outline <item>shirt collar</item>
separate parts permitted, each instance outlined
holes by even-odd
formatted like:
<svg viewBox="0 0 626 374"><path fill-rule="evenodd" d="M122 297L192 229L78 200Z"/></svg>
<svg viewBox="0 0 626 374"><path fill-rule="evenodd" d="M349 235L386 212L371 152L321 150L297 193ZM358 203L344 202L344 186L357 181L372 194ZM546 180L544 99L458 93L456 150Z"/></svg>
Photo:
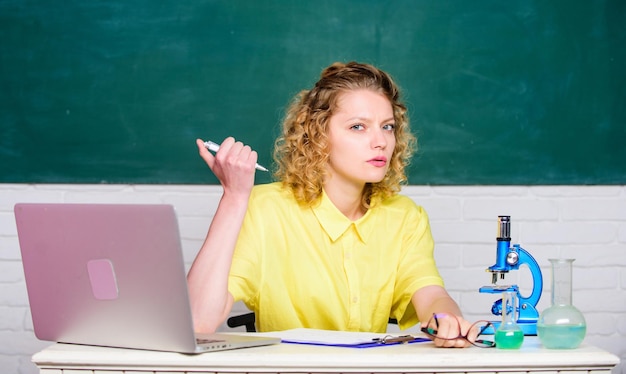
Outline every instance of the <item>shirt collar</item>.
<svg viewBox="0 0 626 374"><path fill-rule="evenodd" d="M322 192L322 196L318 205L312 208L313 211L318 221L324 230L333 242L340 238L353 224L357 233L357 234L362 242L366 243L372 229L367 227L372 225L367 222L371 222L370 215L371 209L369 209L364 216L353 222L342 213L338 209L329 198L323 190Z"/></svg>

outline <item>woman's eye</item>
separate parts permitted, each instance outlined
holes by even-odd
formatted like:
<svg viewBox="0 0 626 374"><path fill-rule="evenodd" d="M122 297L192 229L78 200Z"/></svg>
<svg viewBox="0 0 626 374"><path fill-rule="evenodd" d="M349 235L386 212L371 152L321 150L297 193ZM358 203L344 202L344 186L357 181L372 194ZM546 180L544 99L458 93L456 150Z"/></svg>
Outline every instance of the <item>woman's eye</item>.
<svg viewBox="0 0 626 374"><path fill-rule="evenodd" d="M384 131L385 130L392 131L395 129L395 124L387 124L383 126Z"/></svg>
<svg viewBox="0 0 626 374"><path fill-rule="evenodd" d="M356 124L352 126L351 125L351 129L358 130L362 130L364 129L364 125L362 124Z"/></svg>

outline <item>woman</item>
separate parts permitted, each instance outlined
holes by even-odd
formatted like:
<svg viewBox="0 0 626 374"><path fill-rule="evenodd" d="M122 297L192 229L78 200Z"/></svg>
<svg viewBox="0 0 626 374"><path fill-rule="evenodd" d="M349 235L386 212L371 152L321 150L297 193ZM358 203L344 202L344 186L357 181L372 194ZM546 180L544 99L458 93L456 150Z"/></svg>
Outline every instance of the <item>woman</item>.
<svg viewBox="0 0 626 374"><path fill-rule="evenodd" d="M476 337L456 338L468 331L470 324L462 318L459 308L445 290L433 258L433 242L426 213L409 198L398 194L401 185L406 179L404 171L413 150L414 138L409 131L405 106L400 101L398 88L388 74L370 65L351 62L333 64L324 70L313 88L299 93L287 111L282 134L276 141L274 157L278 167L275 174L278 182L253 187L257 153L231 138L225 139L215 157L206 150L201 139L196 142L201 156L220 181L224 191L204 243L187 276L196 330L200 332L213 332L228 317L234 301L242 300L257 315L257 328L261 331L281 330L300 327L354 331L384 332L389 317L397 318L401 329L428 321L433 314L444 312L454 316L451 329L442 319L435 345L449 347L465 347Z"/></svg>

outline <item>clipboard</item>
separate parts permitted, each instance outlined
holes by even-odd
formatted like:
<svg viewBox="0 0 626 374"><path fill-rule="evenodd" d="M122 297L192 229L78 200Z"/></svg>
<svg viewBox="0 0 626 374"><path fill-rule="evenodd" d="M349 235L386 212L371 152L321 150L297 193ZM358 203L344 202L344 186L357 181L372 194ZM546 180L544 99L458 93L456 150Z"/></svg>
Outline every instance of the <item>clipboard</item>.
<svg viewBox="0 0 626 374"><path fill-rule="evenodd" d="M409 335L403 335L397 336L388 334L361 332L352 332L302 328L266 333L262 333L256 334L264 336L277 337L281 339L282 343L337 347L354 348L368 348L402 344L411 344L423 342L430 342L431 340L425 337Z"/></svg>

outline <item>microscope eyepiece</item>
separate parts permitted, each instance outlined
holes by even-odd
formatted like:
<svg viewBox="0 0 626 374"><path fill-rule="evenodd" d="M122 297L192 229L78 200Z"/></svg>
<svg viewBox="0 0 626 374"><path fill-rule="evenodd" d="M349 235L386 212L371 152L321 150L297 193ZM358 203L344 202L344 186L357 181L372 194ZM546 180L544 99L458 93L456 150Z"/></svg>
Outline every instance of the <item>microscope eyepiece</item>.
<svg viewBox="0 0 626 374"><path fill-rule="evenodd" d="M510 216L498 216L498 224L497 237L497 241L510 241Z"/></svg>

